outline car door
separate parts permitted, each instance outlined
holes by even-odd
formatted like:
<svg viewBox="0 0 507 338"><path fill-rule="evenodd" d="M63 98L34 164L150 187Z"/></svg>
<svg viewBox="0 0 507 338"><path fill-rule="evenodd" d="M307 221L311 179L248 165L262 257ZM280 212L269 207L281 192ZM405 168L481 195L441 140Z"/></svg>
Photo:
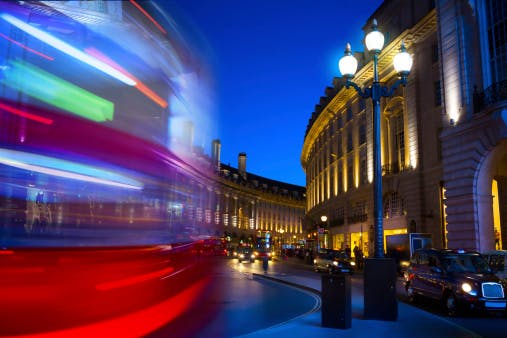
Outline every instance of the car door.
<svg viewBox="0 0 507 338"><path fill-rule="evenodd" d="M441 298L445 283L445 272L436 254L430 254L428 258L428 271L426 283L427 292L428 296L437 299Z"/></svg>

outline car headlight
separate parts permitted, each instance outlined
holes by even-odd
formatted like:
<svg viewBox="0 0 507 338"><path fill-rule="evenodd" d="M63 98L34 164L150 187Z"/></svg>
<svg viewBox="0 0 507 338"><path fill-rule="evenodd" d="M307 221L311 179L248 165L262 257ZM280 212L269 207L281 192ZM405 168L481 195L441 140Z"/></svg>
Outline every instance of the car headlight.
<svg viewBox="0 0 507 338"><path fill-rule="evenodd" d="M357 264L355 262L351 261L350 264L351 266L355 266Z"/></svg>
<svg viewBox="0 0 507 338"><path fill-rule="evenodd" d="M400 265L403 267L409 267L410 263L409 261L400 261Z"/></svg>
<svg viewBox="0 0 507 338"><path fill-rule="evenodd" d="M252 253L251 258L254 259L255 257L254 253L253 255Z"/></svg>
<svg viewBox="0 0 507 338"><path fill-rule="evenodd" d="M465 282L461 284L461 288L464 292L469 294L476 297L477 293L474 289L473 291L472 285L466 282Z"/></svg>
<svg viewBox="0 0 507 338"><path fill-rule="evenodd" d="M241 258L244 258L244 254L239 254L240 259Z"/></svg>
<svg viewBox="0 0 507 338"><path fill-rule="evenodd" d="M338 266L340 264L336 261L332 261L334 262L332 263L334 266Z"/></svg>
<svg viewBox="0 0 507 338"><path fill-rule="evenodd" d="M315 260L314 258L313 263L316 264L317 262L316 258Z"/></svg>

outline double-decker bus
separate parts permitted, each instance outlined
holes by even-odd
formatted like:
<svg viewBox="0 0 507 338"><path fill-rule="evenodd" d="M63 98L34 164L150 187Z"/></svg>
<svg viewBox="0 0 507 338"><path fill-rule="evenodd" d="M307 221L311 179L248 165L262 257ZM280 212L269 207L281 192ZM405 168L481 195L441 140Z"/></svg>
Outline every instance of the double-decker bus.
<svg viewBox="0 0 507 338"><path fill-rule="evenodd" d="M110 1L65 2L57 1L1 2L0 9L0 300L1 336L107 336L140 337L173 323L203 295L209 281L210 261L201 257L210 231L196 221L196 201L202 200L198 187L213 184L207 168L191 155L192 126L207 122L191 114L188 90L198 68L176 26L168 25L172 18L160 9L160 3L129 1Z"/></svg>

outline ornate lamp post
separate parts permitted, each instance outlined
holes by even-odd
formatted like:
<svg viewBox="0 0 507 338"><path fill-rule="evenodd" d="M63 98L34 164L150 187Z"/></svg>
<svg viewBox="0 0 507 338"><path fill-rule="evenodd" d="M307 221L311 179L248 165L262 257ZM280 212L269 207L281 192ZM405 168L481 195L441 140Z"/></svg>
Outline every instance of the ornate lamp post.
<svg viewBox="0 0 507 338"><path fill-rule="evenodd" d="M345 54L339 61L339 67L340 71L347 81L346 86L347 90L351 86L356 90L360 97L365 99L371 98L373 106L373 147L374 151L373 162L374 169L373 174L374 198L374 223L375 235L374 258L384 258L382 199L382 179L381 156L380 127L380 97L390 97L399 85L406 85L406 80L412 65L412 58L406 51L402 41L400 53L395 56L393 61L394 67L400 76L400 79L390 88L381 85L378 78L378 56L384 44L384 37L382 33L377 30L377 23L375 19L373 21L372 31L366 35L365 40L366 46L368 50L374 53L373 58L373 82L371 87L367 87L363 90L351 80L356 72L358 63L352 54L350 44L346 44Z"/></svg>
<svg viewBox="0 0 507 338"><path fill-rule="evenodd" d="M320 237L321 231L323 235L324 233L324 243L323 243L325 248L327 249L327 245L325 245L326 243L325 231L327 219L328 219L326 215L322 215L324 216L321 216L322 228L322 230L319 230L319 244L321 235Z"/></svg>
<svg viewBox="0 0 507 338"><path fill-rule="evenodd" d="M380 84L378 77L378 57L384 44L384 36L377 28L377 22L374 18L371 32L365 36L365 43L368 50L373 53L373 81L372 86L362 89L356 84L352 80L357 70L357 61L352 54L350 44L346 45L345 54L339 61L339 68L341 73L346 79L346 89L353 87L363 99L371 98L373 107L373 154L374 220L375 241L374 248L374 258L366 261L364 275L364 293L365 317L376 319L397 320L397 305L395 291L395 272L392 277L390 272L394 262L384 259L383 223L382 200L382 182L380 124L380 97L390 97L399 85L406 85L406 80L412 65L412 57L406 52L403 41L400 52L393 58L394 67L400 77L390 88Z"/></svg>

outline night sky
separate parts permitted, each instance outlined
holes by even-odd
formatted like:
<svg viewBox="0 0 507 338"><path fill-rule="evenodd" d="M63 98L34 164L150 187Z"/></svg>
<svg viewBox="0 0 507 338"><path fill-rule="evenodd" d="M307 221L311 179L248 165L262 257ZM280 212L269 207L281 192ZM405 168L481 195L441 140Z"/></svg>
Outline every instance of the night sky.
<svg viewBox="0 0 507 338"><path fill-rule="evenodd" d="M211 139L219 138L222 145L221 162L237 168L238 153L247 152L247 171L267 178L304 186L305 175L300 162L300 158L307 122L326 87L331 85L333 77L340 76L337 65L347 42L351 43L353 51L363 51L363 25L383 1L380 0L356 1L342 0L170 0L167 4L173 16L180 25L192 29L192 43L196 46L207 67L211 69L215 105L210 110L218 120L216 134L210 136L209 144L203 144L205 152L211 154Z"/></svg>

